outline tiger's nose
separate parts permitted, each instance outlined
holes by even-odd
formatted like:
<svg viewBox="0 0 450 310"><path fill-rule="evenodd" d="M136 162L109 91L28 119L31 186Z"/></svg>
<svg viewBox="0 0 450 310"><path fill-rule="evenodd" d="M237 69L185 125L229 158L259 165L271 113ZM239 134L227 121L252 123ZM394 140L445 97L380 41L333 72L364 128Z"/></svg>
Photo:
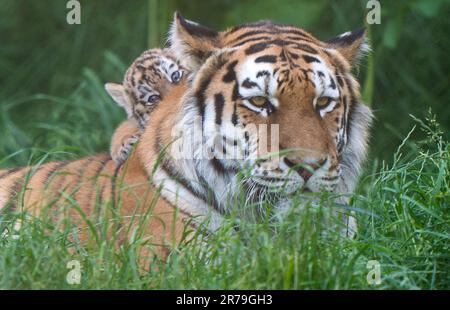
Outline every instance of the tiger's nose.
<svg viewBox="0 0 450 310"><path fill-rule="evenodd" d="M317 169L324 165L327 159L320 160L315 163L305 163L304 161L297 159L298 160L289 159L286 157L284 157L283 162L290 168L298 173L303 179L306 184L308 181Z"/></svg>

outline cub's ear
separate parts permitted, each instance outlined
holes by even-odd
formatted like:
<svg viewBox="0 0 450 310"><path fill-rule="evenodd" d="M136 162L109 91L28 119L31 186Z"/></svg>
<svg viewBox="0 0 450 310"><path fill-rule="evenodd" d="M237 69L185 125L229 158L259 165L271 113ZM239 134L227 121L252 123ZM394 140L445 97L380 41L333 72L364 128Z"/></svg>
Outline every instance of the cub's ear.
<svg viewBox="0 0 450 310"><path fill-rule="evenodd" d="M347 59L349 63L353 65L358 64L360 60L364 58L370 51L370 46L367 39L366 34L366 29L362 27L352 31L346 32L340 35L326 41L327 44L332 48L338 51Z"/></svg>
<svg viewBox="0 0 450 310"><path fill-rule="evenodd" d="M132 106L130 103L124 88L123 85L115 83L106 83L105 85L105 89L115 102L120 106L124 108L126 112L128 117L132 117Z"/></svg>
<svg viewBox="0 0 450 310"><path fill-rule="evenodd" d="M200 66L219 46L218 39L219 33L211 29L191 21L185 19L176 11L169 35L168 43L172 52L176 58L180 60L182 64L192 71L197 71Z"/></svg>

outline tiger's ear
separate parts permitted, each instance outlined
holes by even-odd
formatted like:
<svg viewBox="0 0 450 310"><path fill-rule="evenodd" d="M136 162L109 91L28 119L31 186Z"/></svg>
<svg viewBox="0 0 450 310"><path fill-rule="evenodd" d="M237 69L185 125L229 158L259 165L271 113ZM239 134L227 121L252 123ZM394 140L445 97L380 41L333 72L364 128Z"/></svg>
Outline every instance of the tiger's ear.
<svg viewBox="0 0 450 310"><path fill-rule="evenodd" d="M115 83L106 83L105 85L105 89L115 102L120 106L124 108L126 112L128 117L132 117L132 106L128 99L128 98L123 85Z"/></svg>
<svg viewBox="0 0 450 310"><path fill-rule="evenodd" d="M338 51L353 65L358 64L361 59L365 57L370 50L370 46L367 39L366 34L366 28L362 27L352 31L346 32L340 35L330 39L326 41L330 47Z"/></svg>
<svg viewBox="0 0 450 310"><path fill-rule="evenodd" d="M219 33L216 31L191 21L185 19L177 12L176 12L171 26L168 43L172 52L178 60L179 59L184 66L193 71L197 71L200 66L218 47L218 39Z"/></svg>

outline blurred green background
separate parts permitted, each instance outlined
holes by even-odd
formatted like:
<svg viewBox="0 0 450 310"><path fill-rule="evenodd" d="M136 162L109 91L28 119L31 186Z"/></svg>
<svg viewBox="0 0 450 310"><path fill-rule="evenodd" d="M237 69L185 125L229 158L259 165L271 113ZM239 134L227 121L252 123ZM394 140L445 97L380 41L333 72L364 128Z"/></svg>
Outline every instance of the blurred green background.
<svg viewBox="0 0 450 310"><path fill-rule="evenodd" d="M32 154L42 154L50 150L66 150L78 157L107 150L113 130L125 116L124 112L111 101L103 90L103 84L108 81L120 81L127 66L146 48L162 44L174 9L180 10L185 17L219 30L245 22L267 19L293 24L308 30L320 39L326 39L365 24L366 0L329 1L321 0L199 0L179 1L139 0L131 1L113 0L95 1L81 0L81 25L66 24L66 0L0 0L0 160L0 166L24 165ZM374 53L355 72L362 85L365 99L375 109L376 121L373 132L371 155L373 159L390 160L395 150L412 127L413 121L409 113L422 118L431 106L447 137L450 131L450 71L450 0L406 0L401 1L381 1L381 25L370 25L370 37Z"/></svg>

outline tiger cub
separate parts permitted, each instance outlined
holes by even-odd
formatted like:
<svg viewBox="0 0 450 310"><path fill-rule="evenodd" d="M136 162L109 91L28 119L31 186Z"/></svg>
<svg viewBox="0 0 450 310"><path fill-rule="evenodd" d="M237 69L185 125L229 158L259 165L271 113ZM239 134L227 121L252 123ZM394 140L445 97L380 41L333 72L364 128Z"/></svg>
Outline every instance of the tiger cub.
<svg viewBox="0 0 450 310"><path fill-rule="evenodd" d="M122 84L112 83L106 83L105 88L108 93L118 105L124 108L127 114L128 119L118 127L113 135L111 145L111 158L119 163L123 163L128 157L134 145L139 139L142 132L149 120L152 112L157 105L163 98L169 94L174 84L178 84L182 79L186 71L172 55L168 49L164 49L155 48L146 51L139 56L126 71Z"/></svg>

